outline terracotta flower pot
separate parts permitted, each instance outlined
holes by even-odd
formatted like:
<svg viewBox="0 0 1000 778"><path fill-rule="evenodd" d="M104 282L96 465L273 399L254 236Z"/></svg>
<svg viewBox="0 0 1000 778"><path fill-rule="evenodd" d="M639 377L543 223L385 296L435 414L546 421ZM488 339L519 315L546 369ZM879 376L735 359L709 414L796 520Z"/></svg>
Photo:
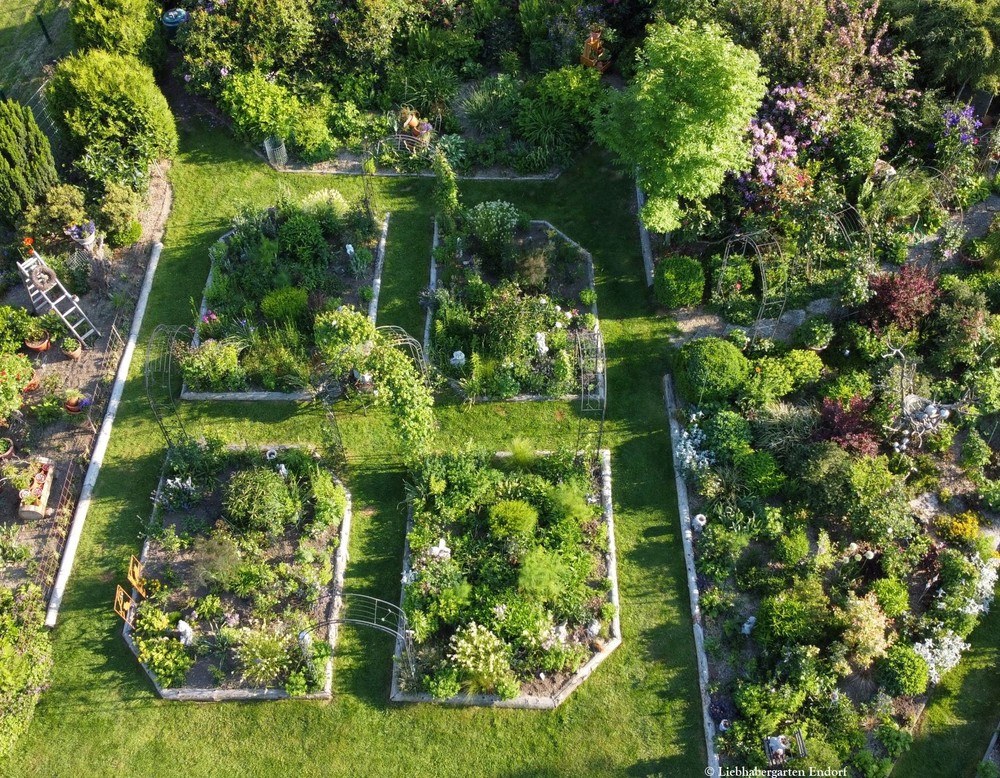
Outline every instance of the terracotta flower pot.
<svg viewBox="0 0 1000 778"><path fill-rule="evenodd" d="M7 446L6 450L0 452L0 460L6 460L11 458L14 456L15 450L13 442L10 438L0 438L0 442L5 442Z"/></svg>
<svg viewBox="0 0 1000 778"><path fill-rule="evenodd" d="M64 404L64 408L68 413L73 414L78 414L82 412L83 408L82 404L79 400L75 401L71 401L67 400Z"/></svg>
<svg viewBox="0 0 1000 778"><path fill-rule="evenodd" d="M65 349L61 349L63 355L73 360L80 360L82 353L82 347L79 343L74 351L69 351Z"/></svg>
<svg viewBox="0 0 1000 778"><path fill-rule="evenodd" d="M25 347L33 351L40 352L47 351L51 345L50 335L46 332L43 338L36 340L25 339L24 343Z"/></svg>

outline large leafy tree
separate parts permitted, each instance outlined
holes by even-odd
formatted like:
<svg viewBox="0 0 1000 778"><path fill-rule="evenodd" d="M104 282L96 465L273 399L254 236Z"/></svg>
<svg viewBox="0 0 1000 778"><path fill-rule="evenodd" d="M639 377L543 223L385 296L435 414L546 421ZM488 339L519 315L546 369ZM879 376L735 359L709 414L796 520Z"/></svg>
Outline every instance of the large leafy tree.
<svg viewBox="0 0 1000 778"><path fill-rule="evenodd" d="M766 82L759 72L758 55L733 43L716 24L700 26L687 20L678 25L662 22L652 25L640 55L636 78L626 90L612 94L597 122L597 138L615 154L623 165L637 170L638 182L649 198L640 216L650 229L666 232L679 228L686 202L696 202L719 191L727 172L744 170L750 162L744 132L764 97Z"/></svg>
<svg viewBox="0 0 1000 778"><path fill-rule="evenodd" d="M58 180L48 140L40 130L30 109L12 100L0 101L0 222L12 226L26 209L42 197Z"/></svg>
<svg viewBox="0 0 1000 778"><path fill-rule="evenodd" d="M1000 0L893 0L887 5L895 18L895 27L920 56L920 68L931 84L963 89L968 86L993 92L1000 91Z"/></svg>

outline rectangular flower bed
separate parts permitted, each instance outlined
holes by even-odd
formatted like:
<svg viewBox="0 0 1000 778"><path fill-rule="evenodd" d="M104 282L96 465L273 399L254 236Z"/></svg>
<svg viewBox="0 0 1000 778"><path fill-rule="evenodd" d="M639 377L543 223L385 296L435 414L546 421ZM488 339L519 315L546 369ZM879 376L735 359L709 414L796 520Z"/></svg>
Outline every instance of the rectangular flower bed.
<svg viewBox="0 0 1000 778"><path fill-rule="evenodd" d="M191 347L178 349L177 357L184 380L182 400L271 400L300 401L312 398L311 386L321 379L322 367L316 361L312 336L314 316L346 303L366 311L373 322L376 316L389 220L388 213L379 227L370 217L362 204L349 205L336 190L326 189L309 196L302 203L240 214L233 220L233 230L211 249L212 264Z"/></svg>
<svg viewBox="0 0 1000 778"><path fill-rule="evenodd" d="M455 233L441 236L437 224L431 264L430 297L425 330L425 352L459 393L481 399L535 400L576 397L581 389L576 340L582 333L598 329L592 255L546 221L528 221L508 203L488 202L475 207Z"/></svg>
<svg viewBox="0 0 1000 778"><path fill-rule="evenodd" d="M187 700L277 699L287 697L330 698L332 678L332 657L337 635L335 620L339 611L351 518L351 498L324 460L309 448L277 447L262 450L228 449L213 441L176 448L154 497L155 508L142 556L144 595L124 630L125 639L164 698Z"/></svg>
<svg viewBox="0 0 1000 778"><path fill-rule="evenodd" d="M539 709L556 707L568 697L621 642L609 452L604 449L597 458L586 454L535 452L514 443L514 454L467 453L429 457L417 468L408 487L410 511L404 555L402 605L413 644L398 640L393 672L392 700ZM405 652L416 670L411 677Z"/></svg>

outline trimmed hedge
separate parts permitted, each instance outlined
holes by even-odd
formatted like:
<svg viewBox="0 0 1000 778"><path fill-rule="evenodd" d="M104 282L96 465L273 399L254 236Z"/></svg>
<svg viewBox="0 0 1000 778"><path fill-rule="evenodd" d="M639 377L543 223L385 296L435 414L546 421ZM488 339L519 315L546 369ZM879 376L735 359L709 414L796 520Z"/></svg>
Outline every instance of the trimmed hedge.
<svg viewBox="0 0 1000 778"><path fill-rule="evenodd" d="M732 398L745 383L749 372L750 362L737 347L728 341L715 337L706 337L689 342L681 348L675 361L675 381L681 395L690 402L696 403L722 401Z"/></svg>
<svg viewBox="0 0 1000 778"><path fill-rule="evenodd" d="M670 309L697 305L702 301L705 284L705 275L701 263L695 258L682 255L666 257L656 265L654 277L654 294L659 303Z"/></svg>

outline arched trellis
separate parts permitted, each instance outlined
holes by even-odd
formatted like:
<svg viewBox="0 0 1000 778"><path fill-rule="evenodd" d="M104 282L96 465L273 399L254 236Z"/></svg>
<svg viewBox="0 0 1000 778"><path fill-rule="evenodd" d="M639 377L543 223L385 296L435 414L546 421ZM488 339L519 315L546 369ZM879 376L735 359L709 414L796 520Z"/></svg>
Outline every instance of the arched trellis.
<svg viewBox="0 0 1000 778"><path fill-rule="evenodd" d="M755 320L750 333L752 343L762 336L763 322L768 319L776 322L784 312L792 269L786 261L779 242L768 229L752 233L739 233L734 235L727 241L717 282L717 292L722 293L725 270L736 257L749 260L757 270L760 279L761 289L760 302Z"/></svg>
<svg viewBox="0 0 1000 778"><path fill-rule="evenodd" d="M192 332L191 327L160 324L156 327L150 336L147 346L144 370L146 395L155 418L169 448L173 448L189 439L177 409L182 379L174 358L179 336L185 345L190 339Z"/></svg>
<svg viewBox="0 0 1000 778"><path fill-rule="evenodd" d="M389 602L371 596L344 592L336 596L332 612L336 614L334 618L317 623L300 633L300 640L303 635L334 625L345 624L368 627L381 631L395 637L404 663L404 668L412 678L415 673L415 660L413 648L413 632L409 627L405 614L400 607Z"/></svg>
<svg viewBox="0 0 1000 778"><path fill-rule="evenodd" d="M819 246L847 251L853 255L852 261L861 262L870 266L874 261L874 246L870 231L864 219L854 206L845 203L836 211L826 210L820 214L817 223L809 230L812 246ZM805 263L804 270L808 278L811 274L822 270L824 251L816 253L807 249L802 252L801 263ZM817 263L813 263L814 255L818 257Z"/></svg>
<svg viewBox="0 0 1000 778"><path fill-rule="evenodd" d="M421 344L402 328L396 325L381 325L376 327L376 331L384 336L391 345L407 353L411 358L420 373L425 384L429 385L430 377L428 371L428 364L424 357L423 350Z"/></svg>
<svg viewBox="0 0 1000 778"><path fill-rule="evenodd" d="M599 418L599 424L596 450L600 450L602 443L604 422L606 417L607 399L606 362L604 343L602 333L598 330L582 330L576 334L576 347L579 370L580 416L576 449L580 450L582 446L584 420L588 418Z"/></svg>

